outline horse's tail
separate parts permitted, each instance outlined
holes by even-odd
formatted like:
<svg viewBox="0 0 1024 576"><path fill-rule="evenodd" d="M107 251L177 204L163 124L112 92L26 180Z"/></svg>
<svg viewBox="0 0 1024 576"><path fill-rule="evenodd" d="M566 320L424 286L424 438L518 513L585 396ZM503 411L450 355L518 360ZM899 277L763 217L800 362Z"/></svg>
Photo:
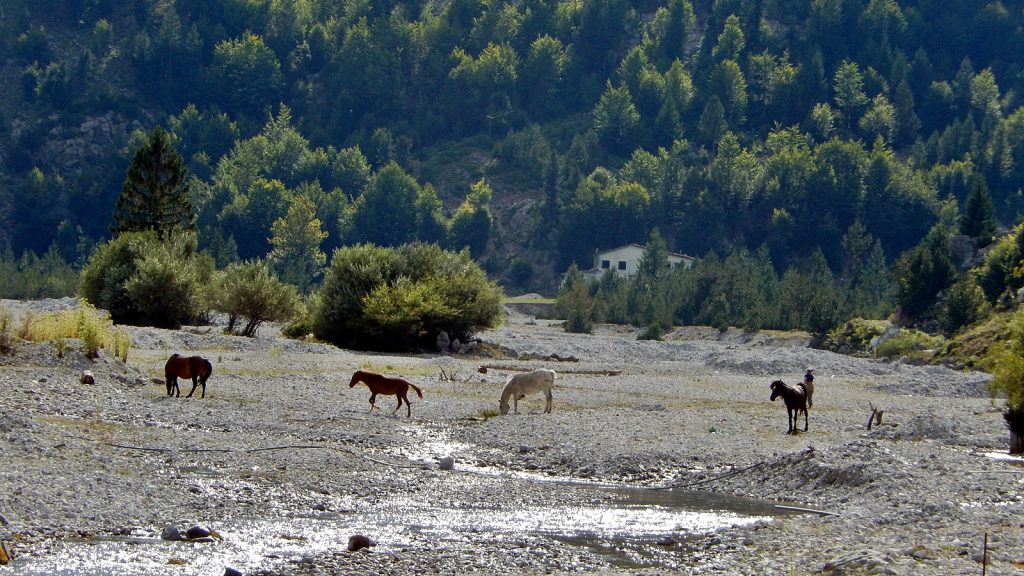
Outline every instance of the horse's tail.
<svg viewBox="0 0 1024 576"><path fill-rule="evenodd" d="M209 359L203 358L203 362L205 370L205 378L209 378L212 374L213 368L212 364Z"/></svg>
<svg viewBox="0 0 1024 576"><path fill-rule="evenodd" d="M414 384L413 385L410 381L409 386L416 392L420 399L423 399L423 395L420 389Z"/></svg>

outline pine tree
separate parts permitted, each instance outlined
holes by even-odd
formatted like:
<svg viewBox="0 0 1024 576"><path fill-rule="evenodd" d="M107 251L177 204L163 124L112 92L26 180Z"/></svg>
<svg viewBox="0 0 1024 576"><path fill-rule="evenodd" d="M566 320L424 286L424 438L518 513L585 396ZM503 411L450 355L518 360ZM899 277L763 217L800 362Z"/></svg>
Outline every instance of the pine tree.
<svg viewBox="0 0 1024 576"><path fill-rule="evenodd" d="M997 223L994 206L987 185L981 175L975 177L971 191L966 200L964 210L960 224L960 232L973 238L977 238L985 244L989 243L997 228Z"/></svg>
<svg viewBox="0 0 1024 576"><path fill-rule="evenodd" d="M195 215L188 197L189 184L186 180L187 173L182 157L175 151L168 135L162 128L157 127L148 136L146 140L136 151L127 172L118 201L111 230L116 235L131 231L155 230L160 238L165 238L170 232L182 229L195 230Z"/></svg>

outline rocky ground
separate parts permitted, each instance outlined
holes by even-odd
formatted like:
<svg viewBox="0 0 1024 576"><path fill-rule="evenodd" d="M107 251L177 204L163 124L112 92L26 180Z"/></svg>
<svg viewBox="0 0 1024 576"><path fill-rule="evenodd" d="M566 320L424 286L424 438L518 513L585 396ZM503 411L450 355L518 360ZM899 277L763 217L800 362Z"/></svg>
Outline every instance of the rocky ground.
<svg viewBox="0 0 1024 576"><path fill-rule="evenodd" d="M469 355L388 355L361 353L280 338L271 326L254 339L224 335L217 325L173 331L130 327L133 346L126 365L105 352L89 361L73 345L61 355L53 344L21 344L0 357L0 539L14 559L1 574L224 574L227 567L245 574L365 574L570 573L645 574L980 574L985 554L988 574L1024 573L1024 461L1006 456L1007 434L999 401L988 398L987 375L853 358L811 349L800 336L679 328L662 342L638 341L630 328L602 327L593 335L567 335L554 323L513 315L503 327L482 334L482 351ZM609 535L587 529L589 514L622 509L653 495L695 490L709 500L718 495L750 497L820 512L778 514L738 527L654 529L643 524ZM497 397L512 368L550 367L559 373L552 414L543 414L541 397L524 398L518 415L497 416ZM381 396L378 410L369 413L365 386L347 387L356 368L403 375L424 389L424 399L413 398L411 418L390 415L395 399ZM809 432L787 436L785 406L768 400L771 380L799 381L805 366L815 366L817 378ZM204 398L167 398L161 368L171 352L203 354L215 367ZM209 526L222 536L213 543L166 542L159 535L173 524ZM73 301L0 302L16 315L73 305ZM349 534L373 537L377 546L353 554L345 549ZM575 536L542 527L544 519L580 528ZM865 430L872 406L885 411L882 424ZM96 384L79 383L84 369L95 374ZM606 485L643 489L614 492Z"/></svg>

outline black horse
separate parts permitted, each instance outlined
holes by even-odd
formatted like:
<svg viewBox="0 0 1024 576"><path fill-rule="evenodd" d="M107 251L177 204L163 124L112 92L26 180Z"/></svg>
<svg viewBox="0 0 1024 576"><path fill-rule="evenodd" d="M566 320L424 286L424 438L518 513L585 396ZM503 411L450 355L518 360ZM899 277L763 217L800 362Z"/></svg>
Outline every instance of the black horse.
<svg viewBox="0 0 1024 576"><path fill-rule="evenodd" d="M808 431L807 390L802 382L796 385L789 385L780 380L777 380L771 383L770 387L772 391L770 398L773 401L780 396L782 396L787 408L788 424L789 428L787 433L796 433L799 414L802 410L805 418L804 432Z"/></svg>

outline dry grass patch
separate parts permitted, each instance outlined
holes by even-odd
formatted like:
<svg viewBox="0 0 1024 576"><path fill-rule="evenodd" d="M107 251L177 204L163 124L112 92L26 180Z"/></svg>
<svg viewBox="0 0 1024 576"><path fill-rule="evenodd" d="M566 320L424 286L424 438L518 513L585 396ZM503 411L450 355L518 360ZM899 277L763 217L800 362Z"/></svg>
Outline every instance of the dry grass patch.
<svg viewBox="0 0 1024 576"><path fill-rule="evenodd" d="M54 341L60 355L66 347L65 339L81 339L86 356L96 359L100 348L106 348L116 357L125 363L132 344L131 339L125 330L115 327L108 314L100 312L84 301L75 309L39 315L29 314L23 317L17 335L24 340L35 342Z"/></svg>

